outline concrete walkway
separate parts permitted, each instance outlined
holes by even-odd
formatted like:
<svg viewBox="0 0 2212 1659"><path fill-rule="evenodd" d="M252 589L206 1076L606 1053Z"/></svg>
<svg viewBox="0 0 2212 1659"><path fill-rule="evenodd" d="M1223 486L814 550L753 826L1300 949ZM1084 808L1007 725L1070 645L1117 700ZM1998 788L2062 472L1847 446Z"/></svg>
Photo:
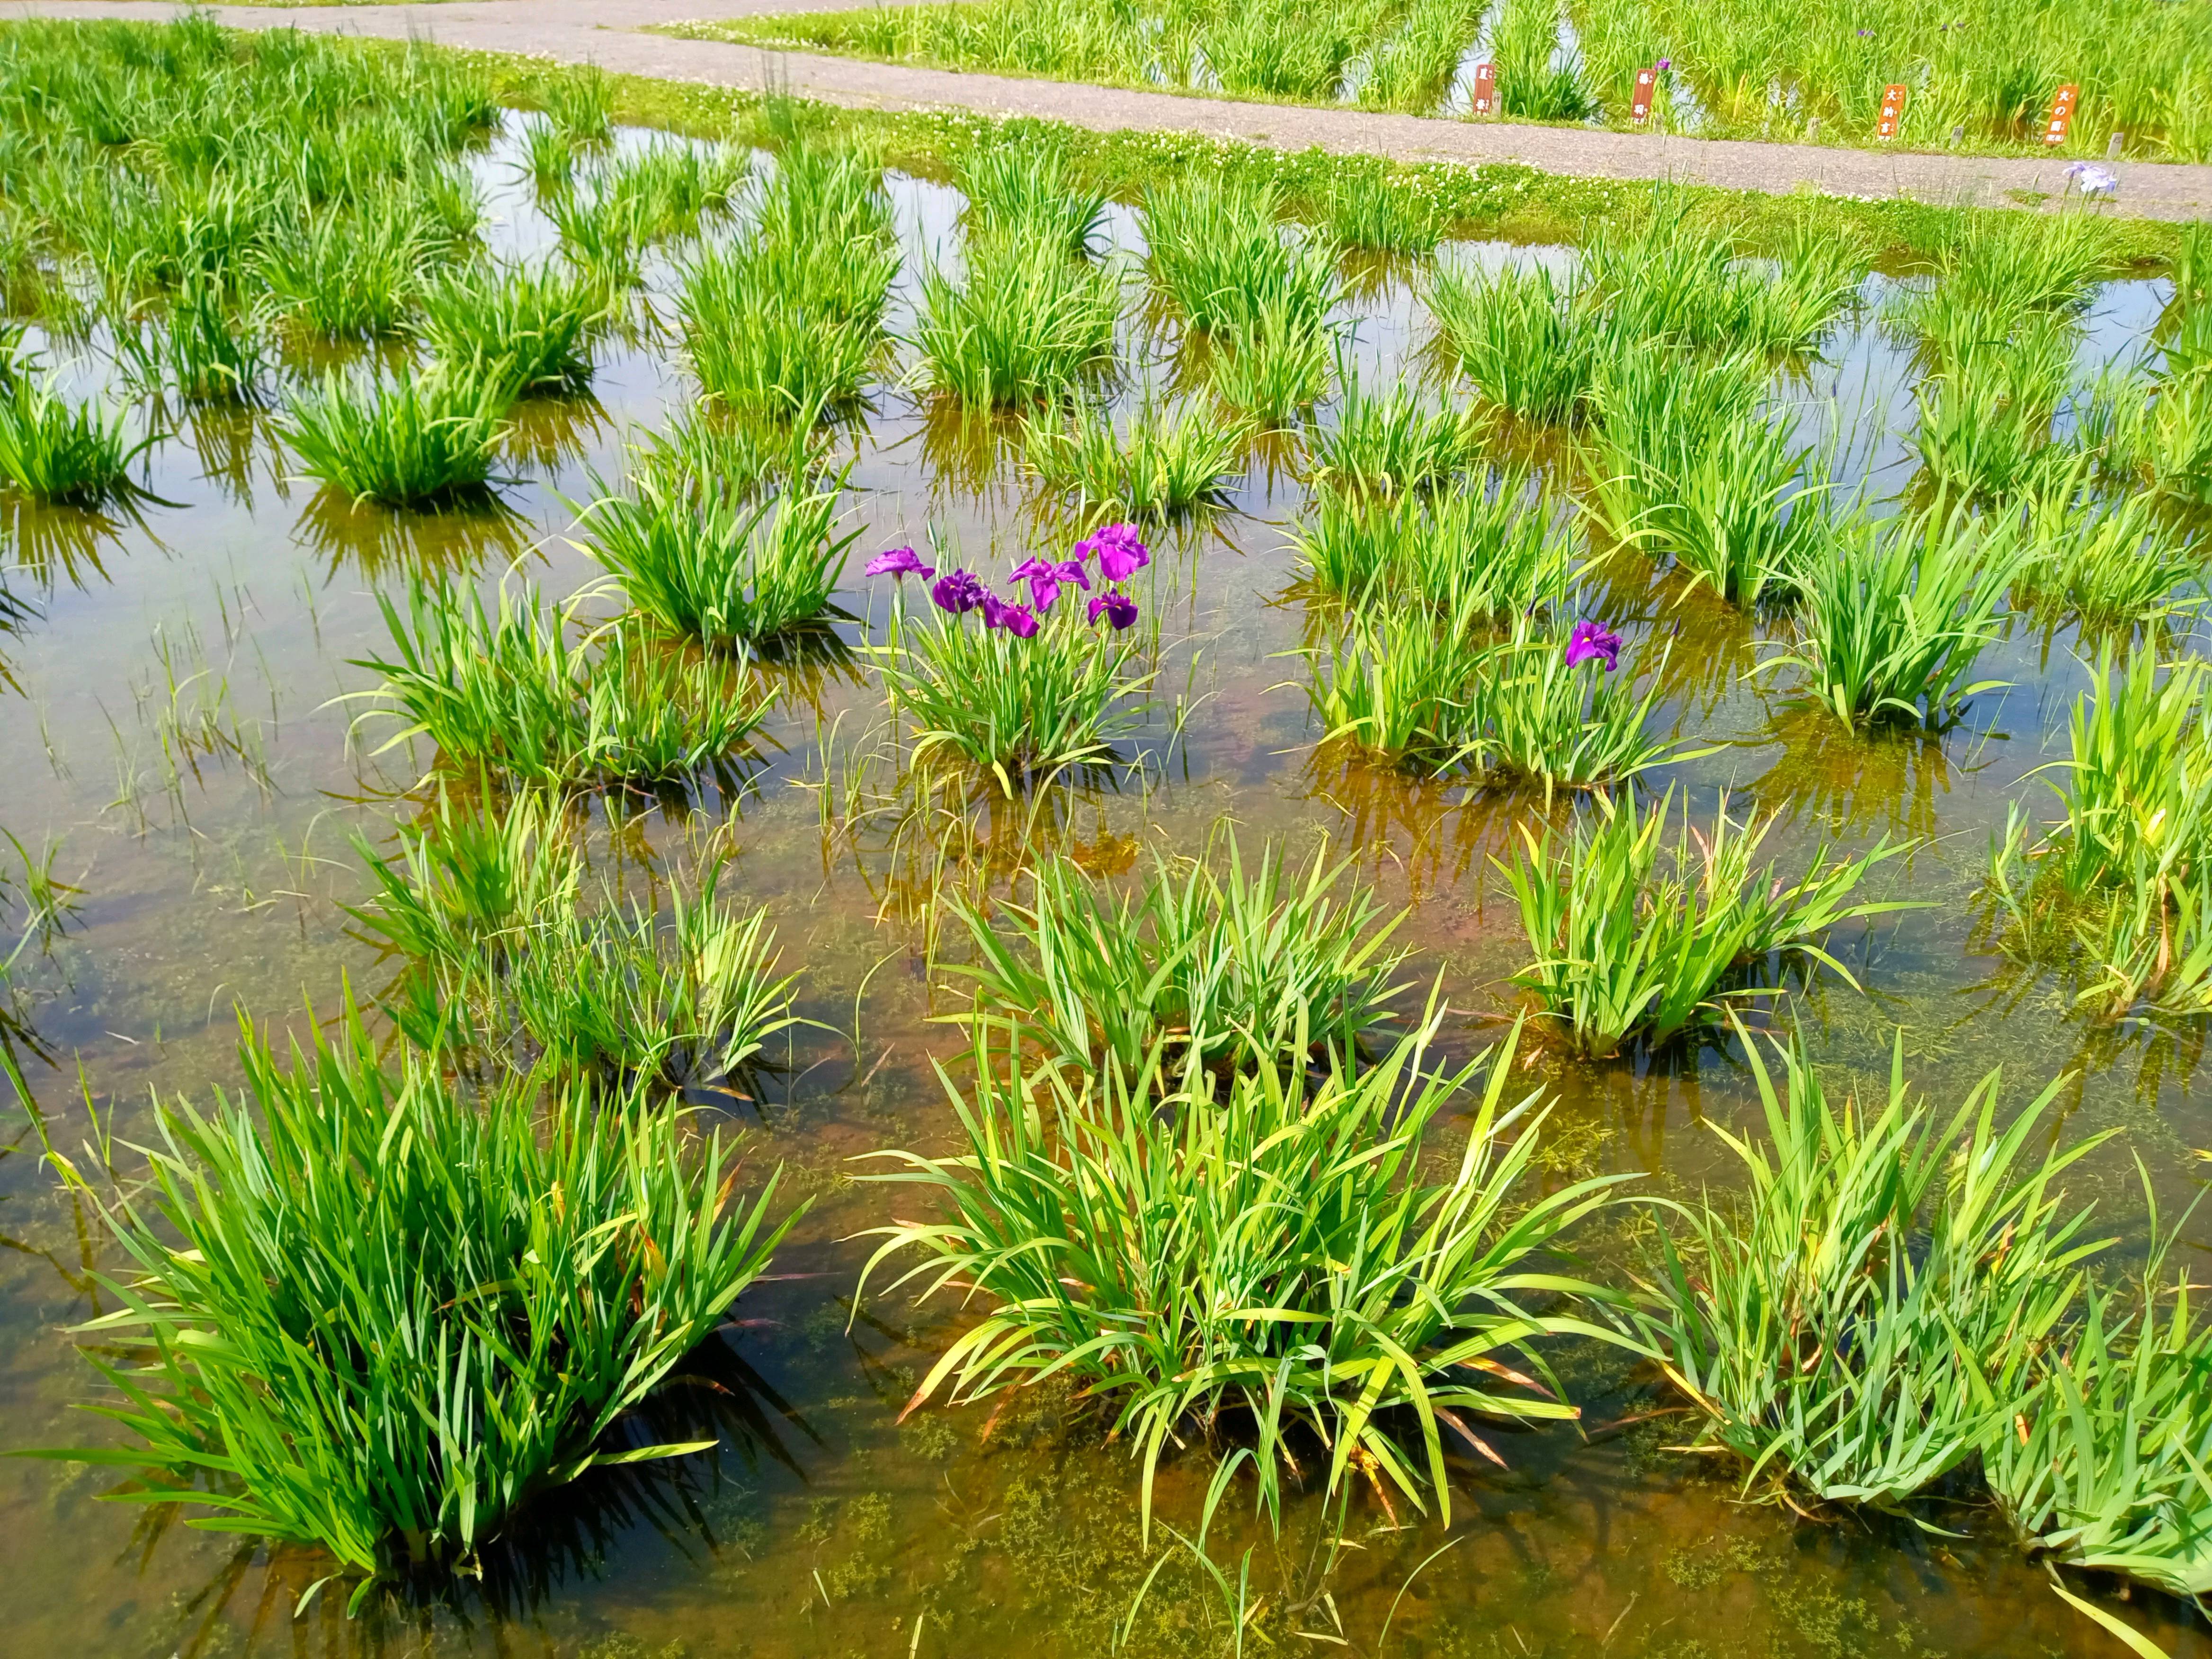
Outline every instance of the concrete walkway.
<svg viewBox="0 0 2212 1659"><path fill-rule="evenodd" d="M452 3L295 8L209 6L216 21L245 29L294 24L304 29L397 38L417 35L452 46L596 64L618 73L751 88L776 84L798 95L845 106L887 110L952 108L1054 118L1091 129L1191 131L1291 149L1377 154L1401 161L1521 163L1559 174L1626 179L1671 179L1778 193L1807 183L1829 192L1874 198L1899 197L1943 204L2005 205L2013 191L2062 195L2064 164L2054 157L1992 158L1698 139L1255 104L979 74L958 73L641 33L647 24L842 8L859 0L453 0ZM2171 220L2212 217L2212 166L2120 161L2114 212ZM4 0L0 16L158 17L173 9L160 0Z"/></svg>

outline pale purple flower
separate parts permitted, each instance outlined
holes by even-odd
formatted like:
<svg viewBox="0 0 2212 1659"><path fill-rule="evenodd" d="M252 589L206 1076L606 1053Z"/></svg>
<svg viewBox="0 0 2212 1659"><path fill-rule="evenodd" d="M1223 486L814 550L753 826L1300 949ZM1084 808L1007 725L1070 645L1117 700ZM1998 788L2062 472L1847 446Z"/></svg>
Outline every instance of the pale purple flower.
<svg viewBox="0 0 2212 1659"><path fill-rule="evenodd" d="M1134 524L1119 523L1103 526L1076 545L1075 551L1079 560L1096 555L1102 575L1109 581L1124 581L1149 563L1149 555Z"/></svg>
<svg viewBox="0 0 2212 1659"><path fill-rule="evenodd" d="M965 570L955 570L939 579L932 587L932 597L939 608L956 615L972 610L983 604L989 596L981 580L972 573Z"/></svg>
<svg viewBox="0 0 2212 1659"><path fill-rule="evenodd" d="M2075 161L2065 168L2065 173L2083 196L2110 195L2117 191L2118 181L2116 175L2106 169L2087 161Z"/></svg>
<svg viewBox="0 0 2212 1659"><path fill-rule="evenodd" d="M1576 623L1565 649L1565 659L1567 667L1572 668L1585 661L1596 660L1601 661L1602 672L1610 672L1616 669L1621 641L1620 636L1592 620L1585 619Z"/></svg>
<svg viewBox="0 0 2212 1659"><path fill-rule="evenodd" d="M1052 562L1032 557L1013 569L1010 580L1029 582L1036 610L1041 612L1050 609L1063 582L1073 582L1088 592L1091 584L1079 562L1073 560Z"/></svg>
<svg viewBox="0 0 2212 1659"><path fill-rule="evenodd" d="M1103 613L1115 631L1126 629L1136 621L1139 609L1134 602L1121 592L1109 591L1091 598L1088 606L1088 618L1094 625Z"/></svg>
<svg viewBox="0 0 2212 1659"><path fill-rule="evenodd" d="M921 562L915 549L909 546L892 549L880 553L867 562L864 574L871 577L886 574L902 577L911 573L927 580L934 574L934 568Z"/></svg>

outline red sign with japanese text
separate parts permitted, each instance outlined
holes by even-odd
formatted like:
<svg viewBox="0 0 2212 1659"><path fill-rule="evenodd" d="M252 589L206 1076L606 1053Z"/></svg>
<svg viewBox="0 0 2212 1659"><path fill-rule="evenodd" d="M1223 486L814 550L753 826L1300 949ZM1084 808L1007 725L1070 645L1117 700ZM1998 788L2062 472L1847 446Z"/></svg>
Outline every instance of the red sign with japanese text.
<svg viewBox="0 0 2212 1659"><path fill-rule="evenodd" d="M1907 88L1904 84L1892 83L1885 87L1878 119L1876 137L1886 140L1896 137L1907 98Z"/></svg>
<svg viewBox="0 0 2212 1659"><path fill-rule="evenodd" d="M1632 118L1634 122L1642 123L1648 118L1653 100L1657 72L1655 67L1638 70L1635 82L1632 105Z"/></svg>
<svg viewBox="0 0 2212 1659"><path fill-rule="evenodd" d="M2046 143L2056 144L2063 142L2068 134L2079 96L2078 84L2069 83L2060 87L2055 94L2048 115L2043 137Z"/></svg>
<svg viewBox="0 0 2212 1659"><path fill-rule="evenodd" d="M1483 62L1475 69L1472 102L1473 112L1479 115L1494 114L1498 110L1495 64Z"/></svg>

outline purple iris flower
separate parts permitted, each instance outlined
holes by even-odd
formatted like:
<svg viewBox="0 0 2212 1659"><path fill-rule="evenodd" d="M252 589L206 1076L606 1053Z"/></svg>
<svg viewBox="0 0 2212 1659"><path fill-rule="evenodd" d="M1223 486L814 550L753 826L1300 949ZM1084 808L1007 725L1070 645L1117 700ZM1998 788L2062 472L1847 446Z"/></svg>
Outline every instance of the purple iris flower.
<svg viewBox="0 0 2212 1659"><path fill-rule="evenodd" d="M2083 196L2109 195L2117 190L2118 181L2116 175L2106 169L2085 161L2075 161L2065 169L2066 176L2073 180Z"/></svg>
<svg viewBox="0 0 2212 1659"><path fill-rule="evenodd" d="M1603 671L1609 673L1616 668L1621 641L1620 636L1592 620L1585 619L1576 623L1565 650L1565 662L1570 669L1589 660L1600 660Z"/></svg>
<svg viewBox="0 0 2212 1659"><path fill-rule="evenodd" d="M1029 582L1035 607L1040 612L1049 610L1063 582L1073 582L1088 592L1091 586L1079 562L1073 560L1052 562L1031 557L1012 570L1010 580Z"/></svg>
<svg viewBox="0 0 2212 1659"><path fill-rule="evenodd" d="M1075 549L1079 560L1096 555L1103 577L1110 581L1124 581L1150 562L1148 551L1133 524L1121 523L1104 526L1078 544Z"/></svg>
<svg viewBox="0 0 2212 1659"><path fill-rule="evenodd" d="M1666 71L1671 69L1671 58L1663 58L1657 61L1656 67L1658 71Z"/></svg>
<svg viewBox="0 0 2212 1659"><path fill-rule="evenodd" d="M1054 565L1033 556L1014 568L1007 580L1014 583L1027 581L1032 585L1032 595L1041 605L1048 607L1051 595L1056 595L1058 579Z"/></svg>
<svg viewBox="0 0 2212 1659"><path fill-rule="evenodd" d="M955 570L939 579L932 587L932 598L940 608L957 616L981 605L989 596L981 579L967 570Z"/></svg>
<svg viewBox="0 0 2212 1659"><path fill-rule="evenodd" d="M1126 629L1136 621L1139 609L1133 601L1120 592L1109 591L1092 598L1088 605L1088 618L1095 625L1103 612L1116 632Z"/></svg>
<svg viewBox="0 0 2212 1659"><path fill-rule="evenodd" d="M887 574L902 577L911 573L926 580L934 574L934 567L921 562L915 549L909 546L888 550L871 559L865 568L865 574L871 577Z"/></svg>
<svg viewBox="0 0 2212 1659"><path fill-rule="evenodd" d="M982 599L981 607L985 628L992 629L1004 629L1016 637L1026 639L1033 636L1038 629L1038 618L1028 605L1007 602L988 592Z"/></svg>

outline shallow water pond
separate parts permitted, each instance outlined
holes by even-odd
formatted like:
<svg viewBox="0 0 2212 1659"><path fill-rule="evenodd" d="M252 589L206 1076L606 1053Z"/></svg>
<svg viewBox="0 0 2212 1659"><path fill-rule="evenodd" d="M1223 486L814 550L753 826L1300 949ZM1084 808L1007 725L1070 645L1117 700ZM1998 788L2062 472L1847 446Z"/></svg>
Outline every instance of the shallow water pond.
<svg viewBox="0 0 2212 1659"><path fill-rule="evenodd" d="M1334 1550L1310 1501L1273 1538L1232 1510L1208 1541L1231 1576L1227 1600L1162 1528L1139 1534L1136 1467L1064 1393L985 1411L900 1411L952 1327L951 1309L850 1294L888 1201L854 1159L883 1147L946 1150L953 1125L927 1061L959 1047L932 944L947 940L944 894L1001 892L1026 848L1059 844L1101 872L1200 848L1224 817L1245 837L1327 838L1410 918L1404 934L1449 997L1444 1046L1467 1055L1500 1032L1522 942L1489 860L1540 803L1389 774L1318 744L1297 685L1313 629L1285 534L1303 509L1298 446L1259 450L1226 506L1161 538L1139 590L1161 625L1155 707L1110 776L1019 799L919 798L881 755L882 696L860 659L787 666L769 759L738 787L680 800L594 803L596 857L641 893L714 846L735 851L725 889L769 902L807 1017L756 1101L729 1102L760 1171L780 1161L817 1204L766 1284L652 1407L657 1439L720 1437L716 1453L594 1478L534 1510L473 1579L385 1601L349 1621L336 1596L293 1613L321 1567L98 1498L110 1476L66 1463L0 1463L0 1568L11 1589L0 1651L24 1655L525 1654L577 1657L1103 1653L1164 1550L1129 1650L1195 1655L1231 1648L1241 1561L1250 1652L1331 1649L1414 1656L2095 1655L2117 1651L1968 1505L1941 1532L1889 1520L1813 1522L1740 1498L1734 1468L1674 1449L1690 1432L1638 1375L1597 1352L1561 1354L1587 1430L1504 1434L1507 1468L1455 1463L1450 1528L1358 1498ZM568 594L601 574L568 541L571 507L621 473L624 441L692 397L668 338L673 266L648 270L649 319L603 355L590 399L523 406L497 512L416 517L349 507L299 478L259 416L211 418L169 433L151 453L147 497L106 517L10 502L9 589L37 606L5 640L4 825L84 891L77 920L21 974L33 994L28 1080L68 1146L101 1126L140 1133L150 1091L204 1093L234 1082L238 1018L298 1030L390 977L344 912L366 890L351 836L387 844L431 757L366 713L380 591L428 568ZM1972 898L1990 836L2051 754L2086 677L2073 637L2016 618L1981 671L2003 682L1942 738L1848 738L1753 671L1778 632L1618 561L1589 588L1592 607L1631 635L1671 638L1661 721L1708 753L1659 772L1698 805L1781 811L1780 856L1914 837L1889 883L1932 906L1841 930L1832 947L1866 989L1826 977L1760 1018L1800 1024L1822 1062L1875 1076L1900 1029L1914 1077L1941 1102L2002 1063L2015 1104L2063 1071L2066 1133L2119 1127L2076 1185L2135 1247L2148 1236L2138 1158L2168 1219L2188 1204L2212 1130L2196 1074L2202 1033L2086 1021L2055 982L2012 974L1990 950ZM856 556L939 533L986 568L1072 538L1000 428L945 418L887 382L849 432L852 644L888 605ZM64 1330L102 1310L94 1218L61 1196L19 1122L0 1159L0 1410L9 1448L98 1443L105 1425L67 1407L98 1392ZM1662 1195L1729 1178L1709 1124L1734 1122L1753 1100L1740 1051L1716 1044L1651 1063L1533 1066L1560 1100L1540 1155L1547 1181L1631 1170ZM1878 496L1909 483L1910 356L1878 327L1881 279L1787 391ZM1420 373L1426 325L1407 271L1369 271L1344 316L1363 374ZM908 327L922 260L957 257L959 198L940 185L893 178L908 265L894 296L893 329ZM556 240L519 177L520 117L476 164L502 252L542 254ZM2135 349L2165 298L2160 284L2120 282L2101 293L2082 333L2083 371ZM2140 1593L2127 1613L2177 1655L2212 1655L2202 1622ZM1131 325L1130 385L1170 381L1173 337ZM1194 1525L1206 1473L1185 1465L1163 1477L1162 1521ZM1445 258L1568 260L1567 251L1474 246ZM1115 243L1139 246L1134 216L1114 210Z"/></svg>

